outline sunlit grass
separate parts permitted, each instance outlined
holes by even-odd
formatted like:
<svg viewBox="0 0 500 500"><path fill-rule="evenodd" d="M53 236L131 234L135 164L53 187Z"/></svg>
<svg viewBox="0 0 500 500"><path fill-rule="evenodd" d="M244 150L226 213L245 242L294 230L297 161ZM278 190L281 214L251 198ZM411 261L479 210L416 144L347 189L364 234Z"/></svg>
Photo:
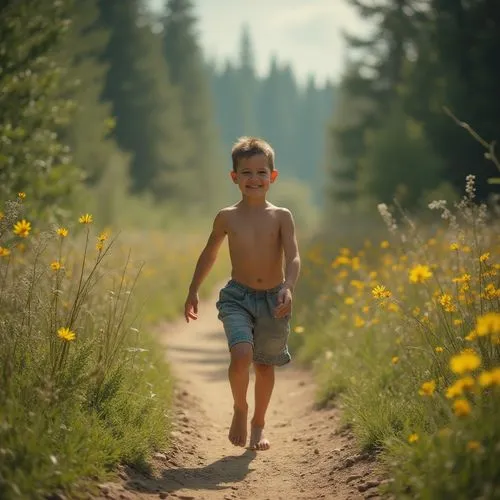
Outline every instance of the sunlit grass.
<svg viewBox="0 0 500 500"><path fill-rule="evenodd" d="M497 420L500 407L500 227L484 206L474 204L474 180L469 177L464 200L451 211L444 202L434 202L430 207L440 211L442 223L423 228L402 214L397 221L384 205L380 209L390 231L377 241L366 241L358 248L336 248L332 245L317 244L304 253L304 269L295 308L293 344L301 360L315 363L321 385L318 397L325 403L337 396L363 448L383 451L384 460L391 466L395 480L391 487L399 498L489 498L500 473L500 427Z"/></svg>
<svg viewBox="0 0 500 500"><path fill-rule="evenodd" d="M101 477L118 463L144 464L151 452L168 446L172 381L159 343L149 331L161 319L171 319L180 315L191 273L203 242L201 237L143 232L115 235L112 229L101 227L92 214L84 212L61 225L44 227L40 221L22 215L29 198L20 196L0 209L0 436L0 498L40 498L58 489L69 491L80 488L84 479ZM223 267L215 271L204 290L223 276Z"/></svg>

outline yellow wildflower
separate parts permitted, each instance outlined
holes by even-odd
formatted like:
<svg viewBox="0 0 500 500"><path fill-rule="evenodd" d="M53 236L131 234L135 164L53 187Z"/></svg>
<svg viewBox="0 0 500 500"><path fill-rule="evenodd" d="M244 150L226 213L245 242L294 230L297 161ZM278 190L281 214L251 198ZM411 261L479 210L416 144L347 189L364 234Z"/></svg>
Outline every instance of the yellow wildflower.
<svg viewBox="0 0 500 500"><path fill-rule="evenodd" d="M79 218L79 223L82 224L90 224L93 222L93 218L91 214L86 213L86 214L81 215Z"/></svg>
<svg viewBox="0 0 500 500"><path fill-rule="evenodd" d="M377 286L373 288L371 292L374 298L378 299L382 299L391 297L392 293L383 285L377 285Z"/></svg>
<svg viewBox="0 0 500 500"><path fill-rule="evenodd" d="M483 263L489 260L490 256L490 252L485 252L479 257L479 261L482 263Z"/></svg>
<svg viewBox="0 0 500 500"><path fill-rule="evenodd" d="M11 252L10 251L9 249L4 247L0 246L0 257L5 257L9 256Z"/></svg>
<svg viewBox="0 0 500 500"><path fill-rule="evenodd" d="M399 357L397 356L393 356L391 360L391 363L394 365L398 363L399 361Z"/></svg>
<svg viewBox="0 0 500 500"><path fill-rule="evenodd" d="M417 265L409 271L409 279L411 283L423 283L427 280L432 277L432 273L428 265Z"/></svg>
<svg viewBox="0 0 500 500"><path fill-rule="evenodd" d="M484 289L484 291L481 297L487 300L492 300L496 298L500 297L500 289L496 289L495 287L496 286L491 283L489 283Z"/></svg>
<svg viewBox="0 0 500 500"><path fill-rule="evenodd" d="M102 251L103 247L104 246L102 241L98 241L96 244L96 249L98 252Z"/></svg>
<svg viewBox="0 0 500 500"><path fill-rule="evenodd" d="M17 235L21 237L26 238L29 234L31 230L31 223L25 220L26 219L21 219L23 220L16 222L16 223L13 228L13 232Z"/></svg>
<svg viewBox="0 0 500 500"><path fill-rule="evenodd" d="M454 327L455 326L461 326L459 325L463 324L463 320L459 318L457 318L453 320Z"/></svg>
<svg viewBox="0 0 500 500"><path fill-rule="evenodd" d="M99 242L103 242L107 240L109 237L109 233L108 231L104 231L100 233L97 238Z"/></svg>
<svg viewBox="0 0 500 500"><path fill-rule="evenodd" d="M24 200L26 197L26 193L24 192L20 192L18 193L18 197L20 200Z"/></svg>
<svg viewBox="0 0 500 500"><path fill-rule="evenodd" d="M419 395L424 396L431 396L434 394L436 387L436 383L434 380L430 380L432 381L424 382L419 390Z"/></svg>
<svg viewBox="0 0 500 500"><path fill-rule="evenodd" d="M385 240L380 243L380 247L383 249L385 249L389 248L390 245L388 241Z"/></svg>
<svg viewBox="0 0 500 500"><path fill-rule="evenodd" d="M5 217L3 212L1 210L0 212L0 220L1 220Z"/></svg>
<svg viewBox="0 0 500 500"><path fill-rule="evenodd" d="M470 341L472 341L476 339L477 338L477 334L475 330L472 330L466 337L465 335L465 340Z"/></svg>
<svg viewBox="0 0 500 500"><path fill-rule="evenodd" d="M470 451L476 451L480 450L481 446L481 444L479 441L475 440L472 440L467 443L467 450Z"/></svg>
<svg viewBox="0 0 500 500"><path fill-rule="evenodd" d="M492 335L496 335L500 334L500 313L496 312L489 312L477 318L476 327L475 329L478 336Z"/></svg>
<svg viewBox="0 0 500 500"><path fill-rule="evenodd" d="M450 244L450 249L451 251L455 251L459 250L459 244L455 242Z"/></svg>
<svg viewBox="0 0 500 500"><path fill-rule="evenodd" d="M62 327L58 329L57 333L59 337L63 340L68 342L71 341L75 340L76 336L75 332L66 327Z"/></svg>
<svg viewBox="0 0 500 500"><path fill-rule="evenodd" d="M303 326L298 325L298 326L295 327L294 330L295 333L300 334L304 333L305 329Z"/></svg>
<svg viewBox="0 0 500 500"><path fill-rule="evenodd" d="M398 305L392 302L387 306L387 310L393 312L399 312L400 309Z"/></svg>
<svg viewBox="0 0 500 500"><path fill-rule="evenodd" d="M408 441L411 445L419 440L419 438L418 434L414 433L413 432L410 436L409 434Z"/></svg>
<svg viewBox="0 0 500 500"><path fill-rule="evenodd" d="M457 309L456 305L453 302L453 297L450 295L445 293L441 295L440 295L438 300L440 304L446 312L455 312Z"/></svg>
<svg viewBox="0 0 500 500"><path fill-rule="evenodd" d="M360 328L364 326L365 325L365 321L364 319L357 315L355 315L354 319L354 323L355 327Z"/></svg>
<svg viewBox="0 0 500 500"><path fill-rule="evenodd" d="M463 394L464 390L470 390L475 386L475 382L473 378L469 376L466 376L454 382L451 386L447 388L446 392L446 396L448 399L452 399Z"/></svg>
<svg viewBox="0 0 500 500"><path fill-rule="evenodd" d="M453 356L450 360L450 367L453 372L457 374L462 374L476 369L481 365L481 360L479 356L472 350L463 350L460 354Z"/></svg>
<svg viewBox="0 0 500 500"><path fill-rule="evenodd" d="M464 399L457 399L453 404L453 410L456 416L461 417L469 415L472 409L470 404L468 400Z"/></svg>
<svg viewBox="0 0 500 500"><path fill-rule="evenodd" d="M63 238L67 236L68 234L68 229L63 227L59 227L56 232L59 236Z"/></svg>
<svg viewBox="0 0 500 500"><path fill-rule="evenodd" d="M51 263L50 266L53 271L57 271L61 269L62 267L61 262L56 260Z"/></svg>
<svg viewBox="0 0 500 500"><path fill-rule="evenodd" d="M348 305L353 305L355 302L353 298L351 297L346 297L344 301L345 304Z"/></svg>
<svg viewBox="0 0 500 500"><path fill-rule="evenodd" d="M478 380L480 386L484 388L494 385L500 386L500 366L489 371L484 371L479 375Z"/></svg>
<svg viewBox="0 0 500 500"><path fill-rule="evenodd" d="M436 353L442 353L444 351L443 347L439 346L436 346L438 347L434 347L436 348L434 349Z"/></svg>
<svg viewBox="0 0 500 500"><path fill-rule="evenodd" d="M471 275L467 273L466 273L462 275L453 279L452 281L455 283L465 283L470 282L471 278Z"/></svg>
<svg viewBox="0 0 500 500"><path fill-rule="evenodd" d="M369 313L370 309L370 307L368 306L363 306L362 311L362 312L366 314Z"/></svg>

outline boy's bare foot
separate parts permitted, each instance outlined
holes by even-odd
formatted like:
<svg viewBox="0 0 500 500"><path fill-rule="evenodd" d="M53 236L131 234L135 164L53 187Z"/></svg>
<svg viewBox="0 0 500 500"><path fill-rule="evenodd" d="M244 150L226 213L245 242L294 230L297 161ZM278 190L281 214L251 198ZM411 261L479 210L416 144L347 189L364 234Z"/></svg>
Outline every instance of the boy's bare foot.
<svg viewBox="0 0 500 500"><path fill-rule="evenodd" d="M264 435L264 428L252 425L251 428L251 432L249 448L254 450L258 450L262 451L270 449L270 443Z"/></svg>
<svg viewBox="0 0 500 500"><path fill-rule="evenodd" d="M246 445L247 435L247 410L242 410L235 408L231 425L229 432L229 439L232 444L236 446L240 446L244 447Z"/></svg>

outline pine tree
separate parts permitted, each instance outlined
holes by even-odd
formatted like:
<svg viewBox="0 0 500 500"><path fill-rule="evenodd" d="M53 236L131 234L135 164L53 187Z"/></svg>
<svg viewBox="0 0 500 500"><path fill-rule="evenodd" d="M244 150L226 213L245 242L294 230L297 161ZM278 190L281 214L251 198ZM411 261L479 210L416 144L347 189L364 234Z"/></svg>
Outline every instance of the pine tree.
<svg viewBox="0 0 500 500"><path fill-rule="evenodd" d="M402 90L409 51L413 48L417 35L423 3L418 0L381 0L368 3L364 0L348 0L362 16L376 21L376 29L373 35L365 39L351 36L346 37L350 47L362 52L365 57L347 72L342 83L342 96L350 105L356 107L355 119L337 120L337 124L333 129L333 143L336 148L337 160L341 168L336 168L332 182L333 196L340 196L339 201L354 201L354 196L359 190L355 187L358 181L361 159L367 154L366 133L379 128L400 97Z"/></svg>
<svg viewBox="0 0 500 500"><path fill-rule="evenodd" d="M108 43L102 55L102 60L109 65L105 86L102 93L102 99L110 101L116 122L114 136L122 149L132 154L131 173L134 191L152 191L157 199L174 199L182 196L182 189L188 164L187 160L192 145L185 129L178 90L173 87L169 80L169 72L161 53L161 46L159 37L153 33L147 23L138 24L139 6L137 0L114 1L99 0L100 20L111 33Z"/></svg>
<svg viewBox="0 0 500 500"><path fill-rule="evenodd" d="M223 196L224 189L218 177L223 174L219 159L220 140L215 124L211 91L208 71L205 66L195 30L196 24L192 2L188 0L168 0L163 23L163 51L170 73L171 80L178 90L186 125L193 143L187 163L187 171L190 176L189 189L190 195L185 202L200 205L201 209L214 208L217 196Z"/></svg>
<svg viewBox="0 0 500 500"><path fill-rule="evenodd" d="M248 26L244 25L241 35L239 66L237 70L238 81L236 83L238 107L241 111L240 125L242 133L241 135L258 135L258 129L256 108L255 104L258 97L257 90L258 92L255 70L254 54Z"/></svg>
<svg viewBox="0 0 500 500"><path fill-rule="evenodd" d="M61 139L60 133L69 123L74 105L66 97L69 90L65 68L55 56L61 45L67 29L70 10L68 1L54 2L50 0L28 0L21 2L13 0L4 0L0 6L0 38L1 42L0 59L0 141L2 145L0 153L0 200L14 199L19 191L26 192L34 211L51 216L56 208L70 203L72 195L81 178L79 171L73 164L68 147Z"/></svg>

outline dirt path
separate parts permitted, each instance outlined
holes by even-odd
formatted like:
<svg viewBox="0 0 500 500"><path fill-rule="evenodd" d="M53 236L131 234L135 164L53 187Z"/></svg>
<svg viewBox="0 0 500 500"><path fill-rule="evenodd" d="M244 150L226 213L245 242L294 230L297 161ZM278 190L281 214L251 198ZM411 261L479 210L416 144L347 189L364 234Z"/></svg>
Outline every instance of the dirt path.
<svg viewBox="0 0 500 500"><path fill-rule="evenodd" d="M200 319L187 325L183 320L162 328L161 338L167 348L167 357L171 363L177 382L173 438L174 442L171 450L156 455L153 465L154 475L146 477L132 471L120 470L121 483L102 484L100 498L145 499L155 498L284 500L307 499L352 499L377 498L377 485L384 480L371 458L357 454L354 442L348 431L340 428L338 409L318 410L314 408L314 384L309 372L298 369L293 363L277 370L276 384L267 419L267 436L271 442L271 450L256 452L232 446L226 438L231 417L232 400L226 376L228 355L225 338L212 301L200 305ZM252 410L253 374L249 395L250 415Z"/></svg>

